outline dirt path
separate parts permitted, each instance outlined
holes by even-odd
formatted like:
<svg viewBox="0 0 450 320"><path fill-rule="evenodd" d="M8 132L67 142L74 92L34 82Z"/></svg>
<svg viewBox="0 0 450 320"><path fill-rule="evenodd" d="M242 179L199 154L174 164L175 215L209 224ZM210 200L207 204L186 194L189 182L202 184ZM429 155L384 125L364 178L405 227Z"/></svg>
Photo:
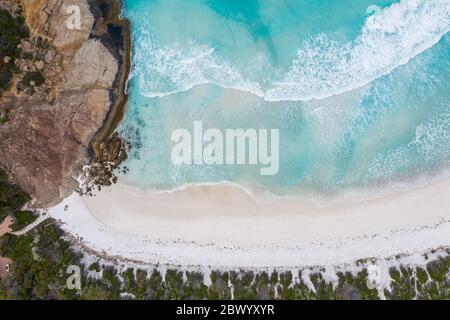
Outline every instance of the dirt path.
<svg viewBox="0 0 450 320"><path fill-rule="evenodd" d="M7 216L4 221L0 224L0 237L4 236L3 235L12 231L10 227L14 222L14 220L11 216Z"/></svg>

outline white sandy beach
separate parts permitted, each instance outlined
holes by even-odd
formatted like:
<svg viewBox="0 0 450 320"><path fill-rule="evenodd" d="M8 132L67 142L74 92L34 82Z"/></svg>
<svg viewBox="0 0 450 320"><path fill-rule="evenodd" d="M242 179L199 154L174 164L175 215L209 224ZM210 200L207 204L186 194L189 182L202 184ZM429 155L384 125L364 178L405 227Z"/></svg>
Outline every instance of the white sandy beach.
<svg viewBox="0 0 450 320"><path fill-rule="evenodd" d="M50 210L50 215L64 222L63 228L82 239L86 245L100 252L104 251L111 255L155 264L245 267L288 267L350 263L361 258L376 257L384 258L399 254L415 254L450 244L450 178L419 188L404 192L397 192L379 199L350 204L336 204L319 208L301 199L279 199L269 203L257 202L241 189L230 185L196 186L169 193L150 193L137 195L128 187L118 184L99 193L94 197L81 197L73 195L60 205ZM70 207L67 211L62 210L66 204Z"/></svg>

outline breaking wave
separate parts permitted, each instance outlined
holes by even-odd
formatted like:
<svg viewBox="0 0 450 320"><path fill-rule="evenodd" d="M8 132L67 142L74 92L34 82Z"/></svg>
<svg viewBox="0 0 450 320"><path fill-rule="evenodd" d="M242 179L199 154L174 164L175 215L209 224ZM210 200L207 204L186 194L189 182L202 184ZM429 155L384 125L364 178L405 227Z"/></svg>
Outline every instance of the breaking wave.
<svg viewBox="0 0 450 320"><path fill-rule="evenodd" d="M353 90L366 85L378 78L388 74L401 65L405 64L418 55L436 44L450 29L450 0L404 0L367 17L357 39L344 43L332 40L325 34L320 34L306 41L297 52L289 70L277 70L263 57L257 56L253 62L267 65L259 66L259 70L268 70L265 77L248 75L219 54L215 48L192 41L187 46L174 43L161 47L155 40L149 25L140 26L139 35L140 40L135 42L134 73L138 83L140 94L149 97L160 97L187 90L201 84L213 83L222 87L250 92L269 101L302 101L314 99L321 99Z"/></svg>

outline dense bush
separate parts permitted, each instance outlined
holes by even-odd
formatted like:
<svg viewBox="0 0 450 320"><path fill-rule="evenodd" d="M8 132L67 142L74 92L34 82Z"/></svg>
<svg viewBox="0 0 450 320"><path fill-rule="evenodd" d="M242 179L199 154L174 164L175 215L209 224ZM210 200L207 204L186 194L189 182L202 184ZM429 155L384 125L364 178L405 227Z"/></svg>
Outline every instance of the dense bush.
<svg viewBox="0 0 450 320"><path fill-rule="evenodd" d="M30 200L30 197L17 186L9 183L7 175L4 171L0 169L0 221L2 221L6 216L11 214L13 215L21 211L22 207Z"/></svg>
<svg viewBox="0 0 450 320"><path fill-rule="evenodd" d="M80 265L80 256L70 249L69 244L62 239L62 231L52 224L48 224L23 236L18 237L8 234L2 237L0 241L0 255L7 256L13 260L10 276L0 283L0 299L77 299L77 291L69 290L66 285L68 274L66 273L67 269L70 265Z"/></svg>
<svg viewBox="0 0 450 320"><path fill-rule="evenodd" d="M26 73L21 81L24 86L30 86L31 81L33 81L35 86L39 87L40 86L44 83L45 79L41 72L37 71L33 72L28 72Z"/></svg>
<svg viewBox="0 0 450 320"><path fill-rule="evenodd" d="M19 57L21 51L18 46L23 38L29 38L29 30L25 23L24 17L20 16L14 17L6 10L0 9L0 55L2 62L5 55L14 58Z"/></svg>
<svg viewBox="0 0 450 320"><path fill-rule="evenodd" d="M0 97L2 94L9 86L12 76L12 75L16 68L14 64L14 60L20 57L21 50L18 46L23 38L29 38L29 30L22 16L13 17L7 10L0 9ZM9 56L9 61L4 59Z"/></svg>
<svg viewBox="0 0 450 320"><path fill-rule="evenodd" d="M11 82L12 76L12 71L5 65L1 66L0 67L0 91L8 89L9 85L10 80Z"/></svg>
<svg viewBox="0 0 450 320"><path fill-rule="evenodd" d="M18 211L13 214L14 218L14 223L11 227L15 232L24 228L28 225L34 222L37 218L37 217L33 212L29 211Z"/></svg>

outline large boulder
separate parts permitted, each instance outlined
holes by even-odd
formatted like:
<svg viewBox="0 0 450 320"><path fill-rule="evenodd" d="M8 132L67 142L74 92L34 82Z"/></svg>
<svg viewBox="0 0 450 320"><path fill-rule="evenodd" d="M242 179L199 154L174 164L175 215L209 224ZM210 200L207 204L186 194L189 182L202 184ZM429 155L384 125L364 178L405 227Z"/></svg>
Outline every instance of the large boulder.
<svg viewBox="0 0 450 320"><path fill-rule="evenodd" d="M80 0L23 0L24 15L31 30L31 37L46 39L50 45L42 59L46 65L41 68L47 83L52 83L51 87L52 99L46 99L36 94L31 96L21 95L12 96L9 101L10 119L5 123L0 125L0 165L18 185L33 197L33 205L39 207L48 207L56 204L79 187L77 179L80 175L82 167L88 163L90 144L95 135L103 125L118 89L115 81L119 71L119 63L116 52L111 52L112 48L107 48L99 35L92 36L91 31L95 22L94 9L89 4L95 5L96 1ZM66 24L68 16L66 9L68 5L76 5L80 7L82 16L80 30L70 30ZM58 56L62 61L54 63Z"/></svg>

